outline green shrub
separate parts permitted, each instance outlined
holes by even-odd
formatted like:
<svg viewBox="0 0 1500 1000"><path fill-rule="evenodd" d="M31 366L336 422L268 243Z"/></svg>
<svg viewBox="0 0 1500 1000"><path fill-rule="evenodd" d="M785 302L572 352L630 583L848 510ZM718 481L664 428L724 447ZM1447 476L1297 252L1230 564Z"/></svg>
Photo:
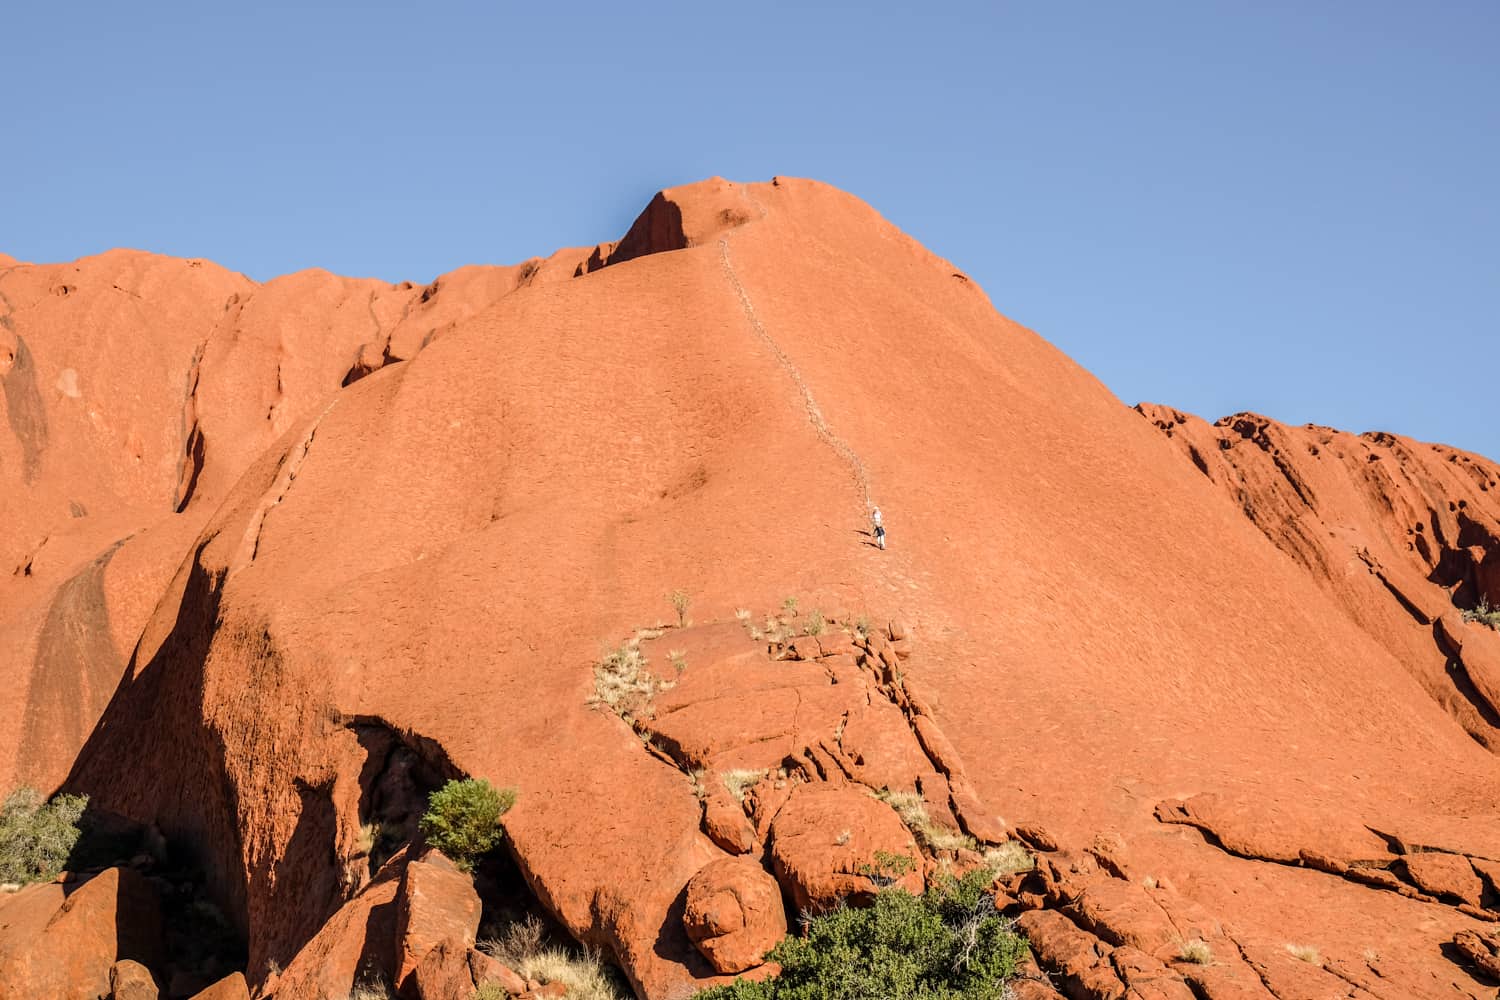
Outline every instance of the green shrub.
<svg viewBox="0 0 1500 1000"><path fill-rule="evenodd" d="M496 790L486 779L452 780L430 796L428 809L420 821L420 829L427 842L441 851L465 871L471 870L475 859L499 846L503 838L500 819L516 802L516 790L509 788Z"/></svg>
<svg viewBox="0 0 1500 1000"><path fill-rule="evenodd" d="M46 803L35 789L21 787L12 792L0 806L0 883L22 884L52 880L62 871L80 836L78 823L87 805L87 796L59 795Z"/></svg>
<svg viewBox="0 0 1500 1000"><path fill-rule="evenodd" d="M767 956L783 966L779 977L761 982L740 981L698 993L699 1000L809 1000L871 998L902 1000L998 1000L1006 994L1006 982L1027 950L1024 942L994 909L989 873L980 870L960 879L944 879L919 898L894 887L879 892L872 907L861 909L842 908L807 921L804 936L784 938Z"/></svg>

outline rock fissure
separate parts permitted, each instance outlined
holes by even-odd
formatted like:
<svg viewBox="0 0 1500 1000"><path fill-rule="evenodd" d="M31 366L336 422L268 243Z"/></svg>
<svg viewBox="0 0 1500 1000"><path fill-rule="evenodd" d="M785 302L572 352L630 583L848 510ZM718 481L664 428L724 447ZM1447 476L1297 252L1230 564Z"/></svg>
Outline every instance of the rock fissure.
<svg viewBox="0 0 1500 1000"><path fill-rule="evenodd" d="M796 364L770 334L756 313L752 300L733 267L729 238L725 235L718 242L723 270L740 303L750 326L797 389L802 399L809 422L817 434L848 467L859 488L866 510L873 508L870 479L863 462L851 446L834 433Z"/></svg>
<svg viewBox="0 0 1500 1000"><path fill-rule="evenodd" d="M263 499L252 517L251 524L245 535L249 538L247 565L254 562L258 553L265 522L270 512L285 500L298 473L310 450L319 425L329 412L338 404L337 395L317 416L304 436L284 455L272 487L274 497Z"/></svg>

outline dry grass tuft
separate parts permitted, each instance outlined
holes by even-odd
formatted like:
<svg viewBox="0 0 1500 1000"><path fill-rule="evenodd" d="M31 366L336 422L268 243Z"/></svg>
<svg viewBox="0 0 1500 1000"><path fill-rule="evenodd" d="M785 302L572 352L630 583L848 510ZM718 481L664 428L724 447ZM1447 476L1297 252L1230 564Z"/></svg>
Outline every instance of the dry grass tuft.
<svg viewBox="0 0 1500 1000"><path fill-rule="evenodd" d="M985 849L983 853L984 863L997 877L1030 870L1035 866L1035 860L1023 844L1015 840L1010 840L997 846Z"/></svg>
<svg viewBox="0 0 1500 1000"><path fill-rule="evenodd" d="M604 964L596 952L579 950L549 943L542 923L534 915L506 926L499 937L480 942L480 949L509 967L524 979L531 979L543 984L557 983L564 986L569 1000L623 1000L628 995L614 970Z"/></svg>
<svg viewBox="0 0 1500 1000"><path fill-rule="evenodd" d="M346 1000L394 1000L396 994L383 980L378 977L377 978L365 980L352 988Z"/></svg>
<svg viewBox="0 0 1500 1000"><path fill-rule="evenodd" d="M973 838L959 831L933 821L927 811L922 796L914 791L894 791L884 789L874 795L892 807L921 843L933 851L953 851L961 849L977 850L977 843Z"/></svg>
<svg viewBox="0 0 1500 1000"><path fill-rule="evenodd" d="M691 599L689 594L685 590L679 589L673 591L670 596L671 603L677 615L679 627L686 627L688 623L686 615Z"/></svg>
<svg viewBox="0 0 1500 1000"><path fill-rule="evenodd" d="M1301 961L1320 966L1322 965L1322 959L1317 948L1307 945L1300 945L1288 943L1285 947L1288 953L1293 957Z"/></svg>
<svg viewBox="0 0 1500 1000"><path fill-rule="evenodd" d="M1180 960L1200 965L1207 965L1212 963L1213 957L1210 946L1200 938L1195 938L1182 942L1179 951Z"/></svg>
<svg viewBox="0 0 1500 1000"><path fill-rule="evenodd" d="M605 653L594 669L595 693L588 703L593 707L605 706L628 722L651 717L651 704L658 691L673 687L672 682L661 681L651 673L637 643L633 641Z"/></svg>
<svg viewBox="0 0 1500 1000"><path fill-rule="evenodd" d="M764 770L742 769L731 769L722 773L721 778L723 785L738 801L743 802L748 791L769 773Z"/></svg>

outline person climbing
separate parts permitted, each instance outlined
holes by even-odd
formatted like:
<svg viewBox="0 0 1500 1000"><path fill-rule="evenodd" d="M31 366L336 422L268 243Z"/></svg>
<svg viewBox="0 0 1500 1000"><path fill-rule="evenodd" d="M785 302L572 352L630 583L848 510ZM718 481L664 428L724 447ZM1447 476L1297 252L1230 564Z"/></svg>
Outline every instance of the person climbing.
<svg viewBox="0 0 1500 1000"><path fill-rule="evenodd" d="M886 549L885 536L885 531L883 524L881 511L878 507L874 507L872 513L872 520L875 538L877 546L882 550Z"/></svg>

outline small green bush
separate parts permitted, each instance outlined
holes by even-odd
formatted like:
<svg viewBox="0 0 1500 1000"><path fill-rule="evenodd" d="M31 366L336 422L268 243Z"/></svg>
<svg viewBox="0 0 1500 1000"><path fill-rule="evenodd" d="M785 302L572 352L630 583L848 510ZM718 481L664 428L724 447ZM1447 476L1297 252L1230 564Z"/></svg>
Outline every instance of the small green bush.
<svg viewBox="0 0 1500 1000"><path fill-rule="evenodd" d="M87 796L60 795L47 802L33 788L21 787L12 792L0 806L0 883L24 884L52 880L62 871L80 836L79 822L87 805Z"/></svg>
<svg viewBox="0 0 1500 1000"><path fill-rule="evenodd" d="M420 829L427 842L441 851L465 871L471 870L475 860L499 845L504 837L499 818L515 804L517 792L512 788L496 789L486 779L453 779L429 797L429 807L420 821Z"/></svg>
<svg viewBox="0 0 1500 1000"><path fill-rule="evenodd" d="M1026 943L1011 930L1011 923L995 911L990 888L992 875L980 869L960 879L942 879L920 898L897 888L883 889L867 909L842 908L807 921L804 936L784 938L767 956L783 966L780 976L760 982L742 980L698 993L699 1000L808 1000L874 998L897 1000L998 1000L1005 995L1007 982L1026 951Z"/></svg>

